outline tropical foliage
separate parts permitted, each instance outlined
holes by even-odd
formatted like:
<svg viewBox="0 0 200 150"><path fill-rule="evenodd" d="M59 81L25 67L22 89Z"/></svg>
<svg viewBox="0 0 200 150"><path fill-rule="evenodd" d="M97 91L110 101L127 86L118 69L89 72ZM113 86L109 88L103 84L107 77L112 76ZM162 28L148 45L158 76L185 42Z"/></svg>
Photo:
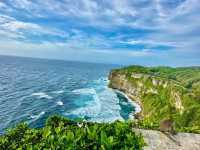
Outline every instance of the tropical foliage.
<svg viewBox="0 0 200 150"><path fill-rule="evenodd" d="M62 150L98 150L96 149L105 150L114 150L112 149L121 150L141 150L144 145L143 139L140 135L136 135L133 131L131 122L119 122L119 121L110 124L106 123L93 123L81 121L72 121L58 116L54 116L49 118L47 122L45 127L40 129L34 129L30 128L24 123L20 124L15 128L10 130L4 135L0 137L0 150L14 150L18 149L19 150L25 149L32 150L44 149L45 150L53 149Z"/></svg>
<svg viewBox="0 0 200 150"><path fill-rule="evenodd" d="M136 96L141 100L142 108L143 108L142 117L139 124L142 127L155 129L159 127L160 122L165 119L169 119L173 120L174 124L174 128L178 131L182 131L200 133L200 71L200 67L186 67L182 68L160 67L153 67L133 66L124 68L112 70L112 76L110 86L112 87L114 84L119 86L123 83L119 83L119 79L118 76L125 76L125 80L127 80L135 91ZM134 77L134 75L138 75L138 77Z"/></svg>

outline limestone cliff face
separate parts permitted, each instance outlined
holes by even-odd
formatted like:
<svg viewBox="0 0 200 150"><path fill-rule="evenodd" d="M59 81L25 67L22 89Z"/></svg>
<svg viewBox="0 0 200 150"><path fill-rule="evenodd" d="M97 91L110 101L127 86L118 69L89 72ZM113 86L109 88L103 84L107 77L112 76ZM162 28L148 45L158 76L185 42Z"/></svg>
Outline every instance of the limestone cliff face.
<svg viewBox="0 0 200 150"><path fill-rule="evenodd" d="M116 69L110 72L109 77L110 82L109 86L112 88L117 89L123 92L133 100L140 104L142 111L135 117L139 119L136 123L136 127L147 129L159 130L165 121L171 122L173 129L177 132L189 132L200 133L200 104L198 92L200 88L193 87L200 77L195 74L200 74L200 68L198 72L191 68L181 68L159 67L154 67L131 66L123 68L119 69ZM199 143L195 145L193 142L195 142L194 134L180 134L173 136L172 140L165 138L164 134L158 131L143 130L141 129L140 132L145 137L145 141L148 145L145 149L167 149L173 147L172 149L198 149ZM178 145L173 144L174 140L178 141ZM185 138L185 135L188 135L188 138ZM190 138L193 141L189 141ZM192 74L191 72L195 72Z"/></svg>
<svg viewBox="0 0 200 150"><path fill-rule="evenodd" d="M125 93L131 98L135 101L139 103L143 109L142 116L147 116L151 115L153 108L151 109L151 104L152 106L153 107L157 107L152 105L157 104L158 106L160 101L162 103L166 106L163 107L165 107L169 104L173 106L176 110L177 112L182 113L184 110L184 105L183 107L180 91L176 90L175 85L171 81L162 79L157 77L146 74L140 73L132 73L128 75L127 74L114 71L112 71L109 76L110 83L110 87L116 89L123 91ZM148 98L152 97L153 99L152 102L149 102ZM160 100L165 99L165 102ZM164 118L164 115L163 117L160 118Z"/></svg>
<svg viewBox="0 0 200 150"><path fill-rule="evenodd" d="M141 94L140 95L142 88L143 84L140 82L138 82L138 86L133 86L133 84L127 80L126 76L124 75L119 74L115 74L111 72L109 76L110 83L110 87L112 87L112 88L120 90L124 92L129 95L136 97L139 99Z"/></svg>
<svg viewBox="0 0 200 150"><path fill-rule="evenodd" d="M143 94L148 93L154 94L158 94L158 89L156 88L160 88L161 85L164 88L166 88L168 83L164 81L155 79L152 77L148 75L144 74L138 74L132 73L131 77L128 78L126 75L122 74L118 74L114 72L111 72L109 76L110 82L111 80L110 85L113 89L114 88L124 91L124 92L132 95L136 97L141 98ZM150 85L145 85L148 84ZM150 84L149 82L150 80Z"/></svg>

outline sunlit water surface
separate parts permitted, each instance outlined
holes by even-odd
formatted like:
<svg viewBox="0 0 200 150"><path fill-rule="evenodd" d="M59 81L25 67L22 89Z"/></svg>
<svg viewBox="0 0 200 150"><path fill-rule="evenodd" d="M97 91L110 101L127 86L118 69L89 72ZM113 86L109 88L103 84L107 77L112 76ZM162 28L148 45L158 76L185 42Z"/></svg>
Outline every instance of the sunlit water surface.
<svg viewBox="0 0 200 150"><path fill-rule="evenodd" d="M135 104L127 99L123 94L118 93L107 87L108 82L107 77L110 70L117 66L100 64L73 62L25 58L0 56L0 133L4 133L5 129L14 125L19 122L24 121L33 127L42 127L46 119L53 114L59 114L72 119L77 118L83 118L90 121L101 122L111 122L117 120L126 120L130 118L135 111Z"/></svg>

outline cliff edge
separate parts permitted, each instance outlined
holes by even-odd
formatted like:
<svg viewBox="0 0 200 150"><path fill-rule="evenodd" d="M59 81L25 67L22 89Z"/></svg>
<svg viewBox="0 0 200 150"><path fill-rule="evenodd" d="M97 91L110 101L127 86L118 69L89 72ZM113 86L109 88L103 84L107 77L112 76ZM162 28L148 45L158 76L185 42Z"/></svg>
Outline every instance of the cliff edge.
<svg viewBox="0 0 200 150"><path fill-rule="evenodd" d="M140 104L142 111L137 117L139 121L138 125L144 128L152 129L169 128L167 125L162 125L162 122L166 123L168 121L168 126L172 126L176 132L189 132L200 133L200 71L200 67L173 68L167 67L151 67L133 66L112 70L109 76L110 84L108 85L112 88L122 91L126 94L132 99ZM171 125L170 125L169 121L171 121Z"/></svg>
<svg viewBox="0 0 200 150"><path fill-rule="evenodd" d="M144 150L168 150L166 149L175 150L200 150L200 134L193 134L196 133L200 133L200 68L198 67L177 68L163 67L152 67L132 66L129 67L112 70L109 76L110 83L109 86L114 89L117 89L123 92L133 100L140 104L142 111L135 116L136 120L134 126L134 131L142 135L146 144L147 144L144 148ZM185 132L192 132L190 133L183 133Z"/></svg>
<svg viewBox="0 0 200 150"><path fill-rule="evenodd" d="M172 135L167 133L159 132L161 131L149 130L139 129L135 129L133 130L137 133L142 134L143 137L146 144L146 146L142 149L147 150L199 150L200 148L200 134L186 133L177 133L176 135Z"/></svg>

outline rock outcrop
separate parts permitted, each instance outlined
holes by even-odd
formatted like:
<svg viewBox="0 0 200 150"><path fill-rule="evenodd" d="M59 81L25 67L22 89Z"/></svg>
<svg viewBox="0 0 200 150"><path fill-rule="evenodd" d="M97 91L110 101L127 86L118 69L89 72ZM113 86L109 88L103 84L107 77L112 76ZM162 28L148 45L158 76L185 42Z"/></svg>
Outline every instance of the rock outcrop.
<svg viewBox="0 0 200 150"><path fill-rule="evenodd" d="M146 144L147 144L144 148L144 150L200 150L200 134L184 133L179 133L175 135L167 134L169 133L164 133L159 131L151 130L138 129L134 129L137 133L142 134L143 137Z"/></svg>

